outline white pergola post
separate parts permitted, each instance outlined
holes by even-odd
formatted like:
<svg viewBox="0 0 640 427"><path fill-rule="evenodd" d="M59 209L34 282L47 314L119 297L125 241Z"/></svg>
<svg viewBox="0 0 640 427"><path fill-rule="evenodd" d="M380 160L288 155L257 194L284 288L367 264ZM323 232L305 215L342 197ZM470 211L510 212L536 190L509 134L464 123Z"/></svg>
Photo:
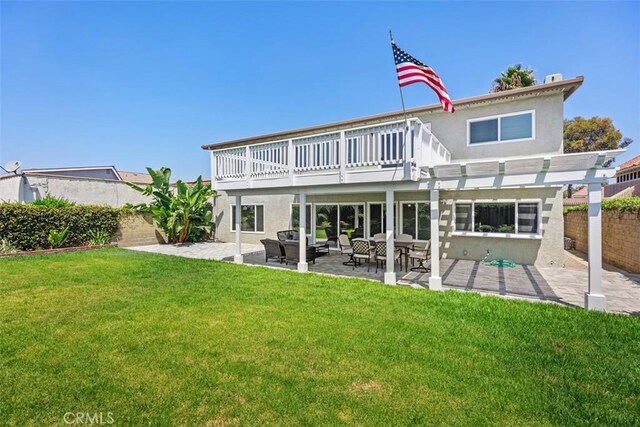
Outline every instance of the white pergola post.
<svg viewBox="0 0 640 427"><path fill-rule="evenodd" d="M590 310L605 311L606 305L606 299L602 290L602 241L601 218L601 184L597 183L590 183L588 186L588 269L589 276L588 281L588 292L585 293L585 308Z"/></svg>
<svg viewBox="0 0 640 427"><path fill-rule="evenodd" d="M236 194L235 201L235 229L236 249L236 253L234 256L234 262L238 264L243 264L243 257L241 249L241 211L242 207L241 202L241 196Z"/></svg>
<svg viewBox="0 0 640 427"><path fill-rule="evenodd" d="M299 261L297 267L299 272L308 272L308 264L306 260L306 195L303 191L299 195Z"/></svg>
<svg viewBox="0 0 640 427"><path fill-rule="evenodd" d="M394 191L391 189L387 189L386 194L386 271L384 277L384 283L390 285L396 285L395 260L394 255L395 251L394 242Z"/></svg>
<svg viewBox="0 0 640 427"><path fill-rule="evenodd" d="M442 280L440 276L439 262L440 258L439 243L439 190L435 189L430 191L430 227L431 243L430 247L431 253L431 274L429 280L429 289L434 290L442 290Z"/></svg>

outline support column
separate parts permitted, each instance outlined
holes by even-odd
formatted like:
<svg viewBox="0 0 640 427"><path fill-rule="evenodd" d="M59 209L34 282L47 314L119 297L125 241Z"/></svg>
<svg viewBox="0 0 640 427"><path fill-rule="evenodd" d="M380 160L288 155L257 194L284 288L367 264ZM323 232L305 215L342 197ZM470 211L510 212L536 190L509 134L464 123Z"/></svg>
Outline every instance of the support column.
<svg viewBox="0 0 640 427"><path fill-rule="evenodd" d="M396 278L394 258L395 249L394 246L394 191L391 189L387 189L386 192L386 260L387 258L386 267L386 271L384 277L384 283L390 285L396 285Z"/></svg>
<svg viewBox="0 0 640 427"><path fill-rule="evenodd" d="M602 291L602 242L601 219L601 184L597 183L588 185L588 271L588 292L585 293L585 308L590 310L605 311L606 305L606 299Z"/></svg>
<svg viewBox="0 0 640 427"><path fill-rule="evenodd" d="M303 191L299 195L299 261L297 267L299 272L308 272L308 264L306 261L306 195Z"/></svg>
<svg viewBox="0 0 640 427"><path fill-rule="evenodd" d="M431 215L430 223L431 245L430 244L431 252L431 274L429 280L429 289L438 291L442 290L442 280L440 276L439 261L440 261L439 234L439 190L433 188L430 192L430 217Z"/></svg>
<svg viewBox="0 0 640 427"><path fill-rule="evenodd" d="M234 262L238 264L243 264L243 257L241 249L241 211L242 207L241 202L241 196L236 194L235 201L235 229L236 249L236 253L234 256Z"/></svg>

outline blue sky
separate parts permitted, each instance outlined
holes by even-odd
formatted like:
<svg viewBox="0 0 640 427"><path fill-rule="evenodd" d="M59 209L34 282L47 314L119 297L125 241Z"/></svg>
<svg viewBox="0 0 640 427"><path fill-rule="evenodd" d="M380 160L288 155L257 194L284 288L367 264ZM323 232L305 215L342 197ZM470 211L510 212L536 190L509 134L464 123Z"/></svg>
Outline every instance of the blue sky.
<svg viewBox="0 0 640 427"><path fill-rule="evenodd" d="M400 103L387 31L392 28L397 44L432 67L441 75L453 99L488 93L492 79L509 64L521 63L534 69L539 79L558 71L566 77L585 75L585 85L565 103L565 116L611 116L624 134L636 141L620 162L640 153L640 3L526 3L374 3L60 2L1 2L1 99L0 162L19 158L26 167L53 167L112 164L123 170L144 170L144 166L170 166L176 178L192 179L201 174L209 178L209 157L199 146L208 143L400 109ZM421 84L404 88L407 107L438 102L434 94Z"/></svg>

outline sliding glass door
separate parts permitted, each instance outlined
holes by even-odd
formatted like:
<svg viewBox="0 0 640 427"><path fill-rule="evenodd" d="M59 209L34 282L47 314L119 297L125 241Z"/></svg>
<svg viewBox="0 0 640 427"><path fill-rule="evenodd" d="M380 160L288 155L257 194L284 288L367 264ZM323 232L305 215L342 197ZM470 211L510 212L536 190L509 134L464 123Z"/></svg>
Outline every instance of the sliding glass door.
<svg viewBox="0 0 640 427"><path fill-rule="evenodd" d="M364 220L364 204L317 204L315 207L315 222L316 242L323 242L329 240L335 241L340 234L347 234L350 238L363 236Z"/></svg>
<svg viewBox="0 0 640 427"><path fill-rule="evenodd" d="M372 238L376 234L385 232L386 224L386 203L368 203L369 213L369 217L368 236L366 237ZM394 233L397 233L398 217L397 212L398 214L397 204L394 204Z"/></svg>
<svg viewBox="0 0 640 427"><path fill-rule="evenodd" d="M430 240L430 207L429 203L419 202L404 202L402 205L402 233L410 235L417 240Z"/></svg>

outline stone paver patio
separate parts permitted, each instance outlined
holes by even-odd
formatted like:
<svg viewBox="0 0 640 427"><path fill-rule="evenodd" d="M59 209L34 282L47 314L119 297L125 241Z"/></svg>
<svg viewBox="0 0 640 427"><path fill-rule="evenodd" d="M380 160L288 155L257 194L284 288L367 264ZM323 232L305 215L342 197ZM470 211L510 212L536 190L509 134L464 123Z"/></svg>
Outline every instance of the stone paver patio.
<svg viewBox="0 0 640 427"><path fill-rule="evenodd" d="M446 259L441 260L440 269L444 288L464 291L471 291L508 297L550 302L579 307L584 307L584 293L587 289L588 277L587 265L580 253L567 253L565 267L539 268L528 265L519 265L514 268L499 268L485 265L478 261ZM607 311L640 315L640 274L630 274L605 264L603 271L603 282L604 292L607 298ZM232 261L235 250L235 243L214 243L208 242L182 245L153 245L127 248L134 250L186 257ZM384 270L380 269L376 272L373 264L368 271L366 265L355 268L341 264L348 259L333 250L330 255L318 258L315 264L309 263L309 271L334 275L366 278L372 280L383 281ZM245 264L256 265L295 270L297 265L280 264L274 261L265 262L262 245L242 244ZM428 288L429 273L407 272L398 268L398 285L422 289Z"/></svg>

